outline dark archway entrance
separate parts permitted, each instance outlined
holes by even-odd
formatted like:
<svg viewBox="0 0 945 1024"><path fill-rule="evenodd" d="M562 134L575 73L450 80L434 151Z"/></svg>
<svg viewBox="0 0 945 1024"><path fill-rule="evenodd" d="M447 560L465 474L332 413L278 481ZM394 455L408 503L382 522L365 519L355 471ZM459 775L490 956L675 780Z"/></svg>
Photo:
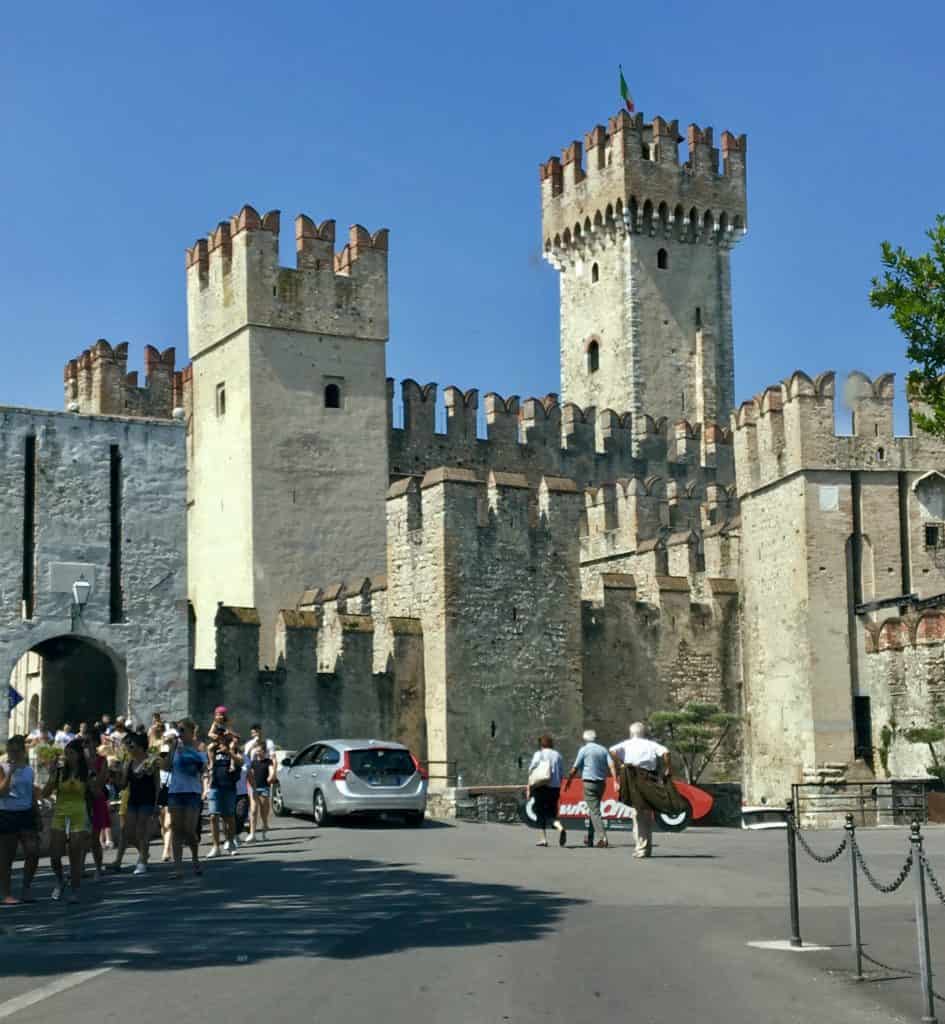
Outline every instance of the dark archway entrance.
<svg viewBox="0 0 945 1024"><path fill-rule="evenodd" d="M106 713L114 716L124 704L124 677L123 668L113 654L102 645L85 637L68 635L51 638L37 645L21 658L9 682L24 699L11 713L9 726L11 731L25 731L34 724L31 720L35 716L53 731L68 721L76 730L81 722L93 723Z"/></svg>

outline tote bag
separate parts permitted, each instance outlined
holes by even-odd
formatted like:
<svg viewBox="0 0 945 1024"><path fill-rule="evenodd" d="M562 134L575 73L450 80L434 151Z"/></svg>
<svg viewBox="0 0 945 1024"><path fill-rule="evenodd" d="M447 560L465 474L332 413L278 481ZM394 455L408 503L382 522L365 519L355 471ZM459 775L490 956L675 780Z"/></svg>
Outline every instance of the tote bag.
<svg viewBox="0 0 945 1024"><path fill-rule="evenodd" d="M547 785L551 779L551 761L541 755L539 762L532 770L529 775L528 784L531 789Z"/></svg>

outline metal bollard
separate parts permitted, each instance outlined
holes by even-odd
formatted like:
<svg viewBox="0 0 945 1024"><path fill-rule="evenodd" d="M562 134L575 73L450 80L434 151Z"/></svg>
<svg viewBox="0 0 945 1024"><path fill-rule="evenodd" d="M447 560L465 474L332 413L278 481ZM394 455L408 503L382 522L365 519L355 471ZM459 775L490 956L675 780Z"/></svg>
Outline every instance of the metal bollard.
<svg viewBox="0 0 945 1024"><path fill-rule="evenodd" d="M914 895L915 899L915 912L917 928L918 952L923 1000L922 1024L938 1024L935 1012L931 973L930 941L924 880L923 845L919 822L914 819L911 826L910 841L912 845L913 863L912 868L915 879Z"/></svg>
<svg viewBox="0 0 945 1024"><path fill-rule="evenodd" d="M789 799L785 803L786 811L786 821L789 899L791 926L790 946L799 948L802 944L799 928L799 912L797 866L796 844L793 800Z"/></svg>
<svg viewBox="0 0 945 1024"><path fill-rule="evenodd" d="M851 944L854 950L855 960L855 980L863 980L859 898L858 893L858 880L855 841L855 830L854 817L852 813L847 813L846 818L845 829L847 833L850 852L850 878L849 891L850 913L850 928Z"/></svg>

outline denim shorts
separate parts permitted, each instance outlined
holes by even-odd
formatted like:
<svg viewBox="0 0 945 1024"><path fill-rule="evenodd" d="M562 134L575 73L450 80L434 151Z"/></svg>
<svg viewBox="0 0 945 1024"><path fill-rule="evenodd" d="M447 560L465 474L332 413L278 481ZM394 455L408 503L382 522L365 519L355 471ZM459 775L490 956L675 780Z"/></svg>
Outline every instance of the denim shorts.
<svg viewBox="0 0 945 1024"><path fill-rule="evenodd" d="M253 791L255 796L268 797L270 796L270 789L267 785L266 787L256 787Z"/></svg>
<svg viewBox="0 0 945 1024"><path fill-rule="evenodd" d="M186 792L168 794L168 808L191 808L195 809L200 808L202 801L202 797L200 793Z"/></svg>
<svg viewBox="0 0 945 1024"><path fill-rule="evenodd" d="M225 817L235 816L236 796L235 788L210 788L208 796L208 811L210 815L217 815Z"/></svg>

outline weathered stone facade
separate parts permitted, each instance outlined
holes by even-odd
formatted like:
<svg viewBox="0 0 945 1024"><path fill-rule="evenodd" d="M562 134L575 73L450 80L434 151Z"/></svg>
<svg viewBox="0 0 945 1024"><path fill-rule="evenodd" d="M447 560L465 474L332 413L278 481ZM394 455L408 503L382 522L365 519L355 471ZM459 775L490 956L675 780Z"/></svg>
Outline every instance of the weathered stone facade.
<svg viewBox="0 0 945 1024"><path fill-rule="evenodd" d="M388 234L353 227L346 249L334 253L334 223L296 219L297 266L278 266L279 215L246 208L187 251L190 365L176 372L171 351L146 350L146 387L126 373L127 348L100 342L66 367L66 403L85 412L170 413L182 407L187 424L188 584L193 672L188 701L201 718L222 700L244 726L258 718L288 747L328 732L394 736L430 761L434 779L493 785L520 782L537 733L552 730L568 751L588 723L607 740L623 734L629 720L696 699L745 715L743 735L726 750L719 771L744 775L747 799L781 802L794 781L924 771L925 753L901 739L902 729L925 722L945 697L945 617L933 609L945 591L945 443L923 436L893 436L893 378L852 375L845 391L853 416L851 436L836 434L833 375L794 375L732 412L734 380L730 251L747 227L745 136L721 135L722 170L711 130L689 126L687 160L680 161L678 124L619 114L542 166L542 243L561 285L561 398L484 395L484 436L480 436L478 392L444 388L445 431L437 431L437 385L404 381L398 406L385 370ZM180 511L182 475L168 464L152 507Z"/></svg>
<svg viewBox="0 0 945 1024"><path fill-rule="evenodd" d="M734 367L729 260L729 251L746 230L746 137L722 133L722 172L711 128L688 127L688 161L680 164L678 122L621 113L610 119L607 130L599 124L583 137L540 166L544 255L561 276L561 385L563 400L580 405L709 423L725 417L734 404Z"/></svg>
<svg viewBox="0 0 945 1024"><path fill-rule="evenodd" d="M44 686L84 685L80 673L67 678L60 672L63 652L105 652L114 672L114 707L142 719L158 708L172 716L183 714L193 703L188 687L186 596L185 446L182 423L0 408L0 659L8 679L22 656L32 649L44 656ZM76 609L72 585L79 579L91 585L87 604ZM0 729L9 727L5 715Z"/></svg>

